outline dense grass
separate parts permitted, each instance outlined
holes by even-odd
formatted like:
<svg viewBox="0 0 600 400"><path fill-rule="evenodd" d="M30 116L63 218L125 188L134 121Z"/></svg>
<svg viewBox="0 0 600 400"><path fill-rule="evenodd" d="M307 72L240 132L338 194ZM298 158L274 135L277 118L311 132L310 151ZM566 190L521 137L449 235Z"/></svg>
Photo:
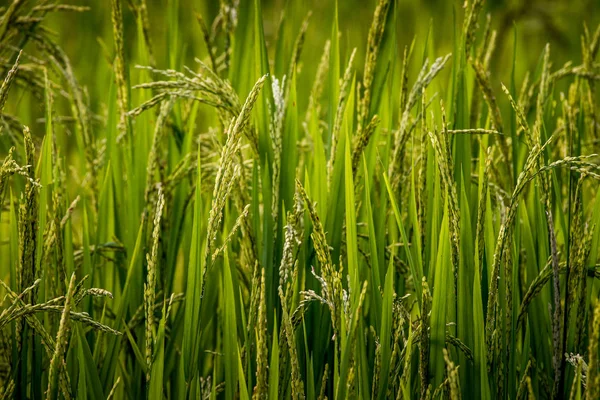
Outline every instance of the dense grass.
<svg viewBox="0 0 600 400"><path fill-rule="evenodd" d="M508 13L477 0L440 8L430 24L424 6L387 0L357 4L330 2L311 15L293 1L280 8L255 0L203 2L195 13L187 0L150 4L143 0L100 2L91 8L44 1L13 0L0 7L0 156L0 289L0 395L4 398L241 398L590 399L600 399L600 202L598 198L600 126L598 104L600 30L540 11L542 25L553 42L541 48L511 20L536 13L516 1ZM406 25L422 35L406 38ZM568 26L566 39L560 40L561 24Z"/></svg>

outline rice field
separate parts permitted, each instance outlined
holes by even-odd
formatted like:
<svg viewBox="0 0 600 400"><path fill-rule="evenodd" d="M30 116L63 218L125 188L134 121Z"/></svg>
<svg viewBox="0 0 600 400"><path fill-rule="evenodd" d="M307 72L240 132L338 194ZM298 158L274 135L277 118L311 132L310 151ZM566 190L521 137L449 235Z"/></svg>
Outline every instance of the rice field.
<svg viewBox="0 0 600 400"><path fill-rule="evenodd" d="M600 399L600 155L600 59L600 7L595 1L352 1L170 0L87 1L4 0L0 8L0 399L69 399Z"/></svg>

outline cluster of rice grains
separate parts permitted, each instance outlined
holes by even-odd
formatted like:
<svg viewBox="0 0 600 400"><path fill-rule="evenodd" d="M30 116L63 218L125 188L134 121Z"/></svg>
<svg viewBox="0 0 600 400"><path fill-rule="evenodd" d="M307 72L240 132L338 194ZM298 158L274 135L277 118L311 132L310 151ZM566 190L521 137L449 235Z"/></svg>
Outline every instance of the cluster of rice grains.
<svg viewBox="0 0 600 400"><path fill-rule="evenodd" d="M549 44L543 49L537 69L516 82L517 48L508 86L493 75L498 34L482 0L464 1L462 30L457 27L453 53L440 56L430 41L401 46L397 28L403 18L396 0L377 0L365 43L348 40L335 3L329 39L309 44L312 13L298 20L285 8L272 47L267 48L260 1L220 0L211 24L198 11L194 16L203 40L193 67L183 66L181 0L170 0L166 17L166 44L157 41L146 0L113 0L100 7L111 14L112 38L97 40L107 62L101 97L83 86L57 35L46 26L47 16L91 12L88 7L41 1L12 0L0 8L0 151L4 152L0 166L0 398L342 399L353 398L600 399L600 203L597 198L600 164L594 150L600 141L596 81L600 79L600 28L581 34L581 64L569 62L555 69ZM19 97L36 99L44 117L31 121L38 111L23 111ZM124 18L136 28L125 30Z"/></svg>

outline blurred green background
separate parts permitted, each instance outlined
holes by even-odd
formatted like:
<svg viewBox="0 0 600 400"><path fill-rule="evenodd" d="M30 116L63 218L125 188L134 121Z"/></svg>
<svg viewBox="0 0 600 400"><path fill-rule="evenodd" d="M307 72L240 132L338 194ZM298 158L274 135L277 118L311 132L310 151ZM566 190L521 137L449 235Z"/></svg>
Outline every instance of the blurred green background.
<svg viewBox="0 0 600 400"><path fill-rule="evenodd" d="M600 2L595 0L490 0L485 2L483 14L491 13L493 29L497 29L497 47L491 63L492 83L499 89L500 82L508 82L513 53L513 31L517 27L517 82L521 81L526 71L534 71L545 43L552 43L552 61L556 69L569 59L576 64L580 61L580 38L586 24L592 31L600 21ZM110 12L112 3L108 0L80 1L70 3L90 7L89 11L81 13L65 12L50 14L44 24L54 32L57 43L61 45L70 59L77 79L88 89L90 108L102 116L112 76L109 61L114 55ZM215 0L150 0L148 4L151 35L158 68L174 68L181 71L184 65L194 67L194 57L206 60L207 53L196 14L200 13L209 25L218 13L219 2ZM312 11L298 73L308 77L307 81L312 82L325 42L330 36L334 5L333 0L264 0L263 5L263 16L266 39L270 54L273 54L280 21L285 18L286 39L293 42L307 13ZM464 11L464 1L440 0L427 0L417 1L399 0L398 5L398 39L397 56L400 61L405 47L416 37L415 48L421 54L431 27L431 39L428 43L428 53L432 59L452 51L453 37L460 34ZM358 46L356 60L363 60L370 23L376 0L339 0L339 11L342 60L347 59L352 46ZM23 123L30 124L43 116L43 103L23 93L18 98L12 93L6 111L20 116ZM130 69L140 62L136 58L139 37L133 12L125 4L123 11L127 63ZM179 47L173 52L168 47L167 22L171 13L177 13L180 34ZM305 109L310 89L309 85L301 85L297 90L301 110ZM421 63L412 63L410 80L416 76ZM361 61L356 64L360 78L362 66ZM3 144L0 153L4 153L7 149ZM480 24L484 24L485 18L480 18Z"/></svg>

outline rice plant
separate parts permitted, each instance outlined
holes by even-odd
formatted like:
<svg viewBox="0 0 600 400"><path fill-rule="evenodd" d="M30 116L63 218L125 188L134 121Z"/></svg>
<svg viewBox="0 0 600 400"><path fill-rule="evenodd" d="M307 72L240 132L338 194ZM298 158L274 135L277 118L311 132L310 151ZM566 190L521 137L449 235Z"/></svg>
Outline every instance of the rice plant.
<svg viewBox="0 0 600 400"><path fill-rule="evenodd" d="M599 154L600 7L595 3L551 2L557 9L523 1L405 2L396 0L300 2L229 0L193 2L189 0L84 2L8 0L0 5L0 368L0 398L64 399L305 399L600 399L600 158Z"/></svg>

